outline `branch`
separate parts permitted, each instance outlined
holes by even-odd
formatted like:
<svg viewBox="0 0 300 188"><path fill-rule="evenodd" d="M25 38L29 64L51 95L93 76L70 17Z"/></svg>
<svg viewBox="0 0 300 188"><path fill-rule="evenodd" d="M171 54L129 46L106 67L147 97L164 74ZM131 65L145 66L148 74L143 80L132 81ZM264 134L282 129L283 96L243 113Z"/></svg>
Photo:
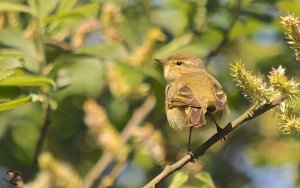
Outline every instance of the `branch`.
<svg viewBox="0 0 300 188"><path fill-rule="evenodd" d="M123 130L121 134L121 137L124 142L129 141L127 140L131 137L135 130L144 120L149 114L155 106L156 102L155 96L151 95L146 98L146 99L142 105L142 106L135 110L131 118ZM107 152L105 152L101 157L93 168L89 171L84 180L81 187L84 188L88 188L92 186L95 180L101 176L103 172L106 168L113 160L114 159L112 155Z"/></svg>
<svg viewBox="0 0 300 188"><path fill-rule="evenodd" d="M113 183L117 177L121 174L128 164L128 163L127 159L126 161L119 162L119 163L115 165L115 166L108 175L105 176L98 186L98 188L105 188L109 187L113 185Z"/></svg>
<svg viewBox="0 0 300 188"><path fill-rule="evenodd" d="M196 158L204 155L207 150L216 143L224 136L230 133L231 132L243 123L250 120L255 118L273 108L280 104L280 103L286 99L281 96L281 95L276 96L273 101L269 103L265 103L265 104L257 108L257 104L251 107L243 114L232 122L228 123L224 129L218 133L215 134L205 142L193 151L194 157ZM164 170L157 176L144 186L144 188L154 188L155 186L166 178L174 172L178 170L184 166L192 160L191 155L187 155L172 165L170 165L166 166Z"/></svg>
<svg viewBox="0 0 300 188"><path fill-rule="evenodd" d="M236 10L233 14L232 19L229 25L225 30L224 28L223 34L223 38L222 40L217 47L213 50L207 55L206 60L206 61L208 65L211 59L211 58L218 54L222 49L228 42L229 41L229 37L233 27L237 21L239 17L241 10L241 0L238 0Z"/></svg>
<svg viewBox="0 0 300 188"><path fill-rule="evenodd" d="M118 161L118 162L112 169L112 170L103 177L101 182L99 183L98 188L103 188L110 187L112 186L114 182L119 176L127 166L129 161L133 158L135 151L139 150L141 147L145 147L145 145L143 143L147 140L153 135L153 131L151 131L148 135L144 136L140 141L136 143L131 146L131 150L127 156L126 160L122 161Z"/></svg>
<svg viewBox="0 0 300 188"><path fill-rule="evenodd" d="M103 172L107 167L113 160L113 157L111 153L105 152L97 162L88 173L84 179L81 186L83 188L87 188L91 187L96 179L100 177Z"/></svg>
<svg viewBox="0 0 300 188"><path fill-rule="evenodd" d="M73 52L76 49L70 44L65 42L52 39L48 38L44 38L44 43L51 46L62 49L62 50L67 51Z"/></svg>
<svg viewBox="0 0 300 188"><path fill-rule="evenodd" d="M44 105L45 113L45 117L43 125L41 129L41 133L36 146L34 155L33 160L26 175L24 179L30 180L29 179L32 175L34 170L36 169L38 158L40 154L44 143L46 138L46 135L47 133L52 120L51 119L51 108L49 104L48 103Z"/></svg>

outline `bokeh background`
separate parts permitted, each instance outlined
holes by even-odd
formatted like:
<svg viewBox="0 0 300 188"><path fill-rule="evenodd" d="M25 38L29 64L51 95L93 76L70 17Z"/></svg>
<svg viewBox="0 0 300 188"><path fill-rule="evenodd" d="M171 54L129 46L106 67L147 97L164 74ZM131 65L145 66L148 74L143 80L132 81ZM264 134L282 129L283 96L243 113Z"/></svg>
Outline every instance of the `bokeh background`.
<svg viewBox="0 0 300 188"><path fill-rule="evenodd" d="M5 173L7 169L17 170L23 173L25 187L141 187L162 171L163 167L176 161L186 154L188 130L178 131L171 129L168 125L164 110L164 90L165 84L162 68L153 62L154 58L165 58L177 52L185 52L199 56L205 61L208 71L219 80L227 94L231 113L221 124L223 125L243 113L251 104L248 100L244 99L240 89L236 87L229 73L230 64L241 58L248 69L263 76L268 74L272 67L277 68L280 64L287 69L286 74L299 80L300 64L287 43L280 21L280 16L290 13L300 17L300 0L186 0L10 0L0 0L0 101L5 102L33 96L25 105L18 102L14 109L0 111L0 176L9 179ZM300 188L300 137L282 135L278 126L278 119L274 116L274 112L270 111L238 128L223 141L216 144L194 164L189 164L162 182L158 187L175 187L266 188ZM217 131L212 127L193 131L192 147L198 146ZM35 166L33 166L38 140L44 140ZM25 78L4 87L1 83L10 78ZM0 187L11 187L8 183L0 179ZM29 82L31 77L40 78ZM298 99L294 105L300 107ZM41 137L42 132L47 134Z"/></svg>

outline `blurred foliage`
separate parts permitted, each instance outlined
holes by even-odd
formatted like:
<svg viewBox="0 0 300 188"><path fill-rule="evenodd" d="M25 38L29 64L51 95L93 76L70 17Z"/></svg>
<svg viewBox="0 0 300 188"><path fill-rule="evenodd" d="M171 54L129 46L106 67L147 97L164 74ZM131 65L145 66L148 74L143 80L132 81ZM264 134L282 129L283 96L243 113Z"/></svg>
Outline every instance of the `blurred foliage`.
<svg viewBox="0 0 300 188"><path fill-rule="evenodd" d="M203 58L210 73L219 80L227 94L231 113L223 124L240 115L251 104L242 97L242 91L235 87L229 74L230 64L237 59L242 59L248 69L266 76L275 67L281 65L286 68L286 75L299 81L300 64L296 61L294 52L287 43L286 32L290 43L300 38L292 38L292 30L282 29L280 17L290 12L300 17L300 0L270 0L266 1L250 0L161 0L62 0L0 0L0 148L0 167L21 171L25 176L34 158L35 147L45 118L45 106L50 105L53 111L51 124L39 160L39 168L35 172L33 177L25 180L26 185L40 187L78 187L101 156L108 152L113 153L113 159L101 176L109 175L116 176L112 187L140 187L159 173L165 164L173 162L185 154L188 131L177 132L169 127L164 114L164 90L165 84L161 67L153 62L153 58L164 58L176 52L187 52ZM276 183L285 187L300 187L300 175L299 137L281 135L277 125L281 120L274 117L272 113L267 113L243 126L227 137L225 142L219 143L193 164L186 167L161 183L158 187L176 186L187 187L240 187L247 186L254 187L266 182L269 188ZM123 130L140 105L149 95L154 95L156 99L155 109L142 121L142 126L137 126L126 143L122 143ZM197 146L208 138L216 131L213 127L194 131L192 146ZM91 123L85 108L90 101L103 112L102 117L95 117ZM273 173L270 179L254 170L261 168L268 169L278 169L278 173ZM291 165L283 172L294 178L284 178L281 172L284 165ZM127 161L120 169L112 170L122 159ZM291 105L299 109L300 100L296 99ZM117 156L120 146L125 156ZM101 182L97 177L94 187Z"/></svg>
<svg viewBox="0 0 300 188"><path fill-rule="evenodd" d="M242 88L243 90L244 97L255 103L257 105L262 105L268 102L270 103L275 100L279 95L286 100L280 103L279 107L276 107L278 113L276 115L281 119L280 126L279 126L283 134L290 135L300 135L300 111L293 106L291 106L291 102L292 102L298 98L300 94L300 84L293 79L288 79L285 74L285 69L281 65L276 69L272 68L268 76L268 84L259 76L254 76L251 71L246 70L244 65L239 62L231 65L231 74L238 86Z"/></svg>
<svg viewBox="0 0 300 188"><path fill-rule="evenodd" d="M189 180L189 175L183 172L179 172L175 174L171 183L169 187L172 188L179 188L183 187L194 188L215 188L215 186L209 174L205 172L202 172L191 176L191 180ZM187 185L187 182L189 182L189 185Z"/></svg>

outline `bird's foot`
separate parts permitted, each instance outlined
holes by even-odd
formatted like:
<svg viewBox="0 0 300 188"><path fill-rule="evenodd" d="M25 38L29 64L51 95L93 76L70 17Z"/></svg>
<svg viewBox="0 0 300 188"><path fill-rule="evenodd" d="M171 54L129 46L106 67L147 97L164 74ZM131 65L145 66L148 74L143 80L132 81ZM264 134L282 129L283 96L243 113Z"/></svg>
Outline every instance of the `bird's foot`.
<svg viewBox="0 0 300 188"><path fill-rule="evenodd" d="M248 117L252 118L254 116L254 112L252 111L248 111L247 113Z"/></svg>
<svg viewBox="0 0 300 188"><path fill-rule="evenodd" d="M195 163L195 160L193 159L197 159L194 154L191 150L192 149L188 148L187 154L190 155L191 159L190 162Z"/></svg>

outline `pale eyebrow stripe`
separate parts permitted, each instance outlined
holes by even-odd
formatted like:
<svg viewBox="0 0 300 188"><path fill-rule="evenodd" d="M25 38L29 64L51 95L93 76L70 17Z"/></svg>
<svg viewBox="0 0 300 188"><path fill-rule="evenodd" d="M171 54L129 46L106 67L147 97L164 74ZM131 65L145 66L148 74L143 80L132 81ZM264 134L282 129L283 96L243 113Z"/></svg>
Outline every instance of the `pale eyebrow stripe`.
<svg viewBox="0 0 300 188"><path fill-rule="evenodd" d="M182 61L187 64L192 64L192 62L187 60L188 61Z"/></svg>

